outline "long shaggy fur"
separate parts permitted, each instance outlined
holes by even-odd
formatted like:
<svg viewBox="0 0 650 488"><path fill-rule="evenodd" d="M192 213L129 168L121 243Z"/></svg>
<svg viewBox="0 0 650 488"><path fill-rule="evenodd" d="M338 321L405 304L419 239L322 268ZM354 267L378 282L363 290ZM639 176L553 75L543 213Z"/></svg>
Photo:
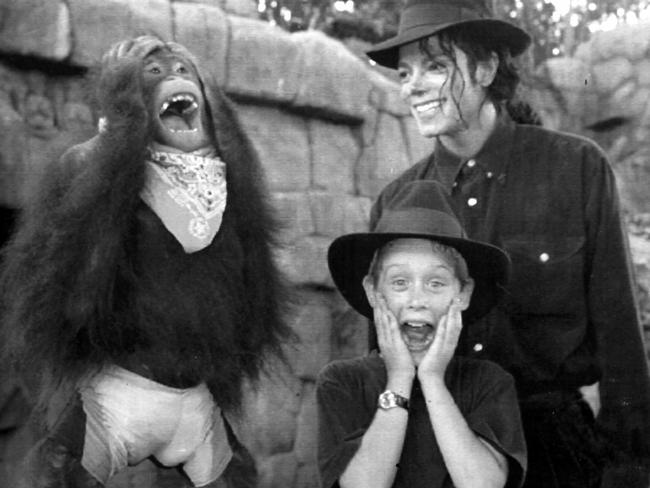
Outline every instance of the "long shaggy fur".
<svg viewBox="0 0 650 488"><path fill-rule="evenodd" d="M228 201L220 230L211 245L198 253L186 254L155 214L139 199L144 180L146 148L151 141L150 125L140 81L141 65L134 65L128 77L103 70L99 104L108 121L108 130L66 152L61 161L52 163L39 191L23 215L16 234L5 250L2 280L5 353L22 372L37 372L37 387L75 380L104 364L145 364L157 382L184 388L206 380L217 403L224 408L238 408L243 377L257 377L267 352L280 352L280 342L288 334L282 320L283 282L271 256L275 224L269 206L260 165L252 146L240 128L232 108L213 80L195 63L209 109L216 148L227 167Z"/></svg>

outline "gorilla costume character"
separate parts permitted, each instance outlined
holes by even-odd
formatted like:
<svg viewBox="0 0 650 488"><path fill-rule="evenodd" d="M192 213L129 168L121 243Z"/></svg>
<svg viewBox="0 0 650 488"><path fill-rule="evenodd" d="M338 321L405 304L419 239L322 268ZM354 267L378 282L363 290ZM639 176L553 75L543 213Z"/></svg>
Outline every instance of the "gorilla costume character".
<svg viewBox="0 0 650 488"><path fill-rule="evenodd" d="M68 150L52 167L32 201L25 209L17 232L6 249L2 280L5 351L37 399L35 410L44 434L27 459L28 486L102 486L121 469L149 458L165 466L179 466L195 487L222 483L239 459L252 460L236 439L224 413L238 412L244 378L256 378L269 354L281 354L280 345L289 333L282 320L283 281L272 259L274 221L268 206L259 162L223 94L182 45L145 36L115 44L102 59L99 87L100 131L95 137ZM243 480L232 474L233 486L245 486Z"/></svg>

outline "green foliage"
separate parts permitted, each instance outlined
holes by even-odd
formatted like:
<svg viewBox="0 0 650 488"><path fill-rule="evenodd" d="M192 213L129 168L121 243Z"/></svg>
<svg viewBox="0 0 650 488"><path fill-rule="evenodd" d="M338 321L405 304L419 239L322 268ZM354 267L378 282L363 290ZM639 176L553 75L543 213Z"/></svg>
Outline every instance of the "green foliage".
<svg viewBox="0 0 650 488"><path fill-rule="evenodd" d="M587 40L590 34L590 29L607 19L611 22L623 22L630 17L639 18L643 10L650 7L650 0L486 0L491 2L496 16L519 25L534 38L530 54L533 65L553 56L571 54L578 44ZM373 44L396 34L400 11L406 0L316 0L258 0L260 16L290 31L317 29L341 40L356 39Z"/></svg>

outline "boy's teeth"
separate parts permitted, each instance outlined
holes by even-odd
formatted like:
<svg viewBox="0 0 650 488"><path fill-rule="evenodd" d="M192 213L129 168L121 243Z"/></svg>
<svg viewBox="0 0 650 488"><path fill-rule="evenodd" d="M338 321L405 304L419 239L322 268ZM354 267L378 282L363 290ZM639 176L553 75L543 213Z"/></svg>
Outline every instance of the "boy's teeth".
<svg viewBox="0 0 650 488"><path fill-rule="evenodd" d="M428 325L427 323L421 323L405 322L405 325L409 327L416 328L420 328L424 327Z"/></svg>

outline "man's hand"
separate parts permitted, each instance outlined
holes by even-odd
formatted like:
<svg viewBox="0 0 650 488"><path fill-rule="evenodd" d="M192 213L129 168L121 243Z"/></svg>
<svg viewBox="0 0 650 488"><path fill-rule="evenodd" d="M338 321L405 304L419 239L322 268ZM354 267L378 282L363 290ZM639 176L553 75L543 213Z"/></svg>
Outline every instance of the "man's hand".
<svg viewBox="0 0 650 488"><path fill-rule="evenodd" d="M378 293L375 300L374 319L378 342L382 357L386 366L389 382L392 377L396 376L409 377L413 378L415 374L415 367L409 351L402 337L398 322L393 313L389 310L384 297Z"/></svg>
<svg viewBox="0 0 650 488"><path fill-rule="evenodd" d="M461 305L458 299L454 299L450 305L447 312L441 319L436 328L434 340L420 363L417 371L418 377L421 381L434 378L443 380L446 369L452 357L457 346L462 327Z"/></svg>

